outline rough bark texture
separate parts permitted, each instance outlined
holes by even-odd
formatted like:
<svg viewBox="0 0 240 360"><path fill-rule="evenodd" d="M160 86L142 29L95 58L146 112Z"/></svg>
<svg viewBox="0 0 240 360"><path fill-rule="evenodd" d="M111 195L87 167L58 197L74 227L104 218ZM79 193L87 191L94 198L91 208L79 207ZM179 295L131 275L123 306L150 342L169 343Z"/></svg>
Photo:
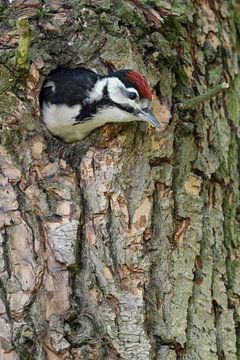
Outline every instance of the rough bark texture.
<svg viewBox="0 0 240 360"><path fill-rule="evenodd" d="M1 87L0 108L1 115L0 180L1 223L0 258L0 358L4 360L20 359L53 360L61 359L188 360L240 360L240 326L239 307L240 285L239 234L239 149L240 87L239 62L240 4L233 0L112 1L108 0L65 1L15 0L10 9L5 1L0 2L1 20L0 37ZM155 112L164 124L163 130L148 128L145 124L107 125L79 144L65 145L48 134L40 119L37 100L40 84L46 74L59 65L72 66L85 65L105 74L108 68L133 68L146 75L155 90ZM174 104L203 92L223 81L230 83L230 90L185 113L174 113ZM31 33L31 44L28 55L28 32L17 28L17 18L29 17Z"/></svg>

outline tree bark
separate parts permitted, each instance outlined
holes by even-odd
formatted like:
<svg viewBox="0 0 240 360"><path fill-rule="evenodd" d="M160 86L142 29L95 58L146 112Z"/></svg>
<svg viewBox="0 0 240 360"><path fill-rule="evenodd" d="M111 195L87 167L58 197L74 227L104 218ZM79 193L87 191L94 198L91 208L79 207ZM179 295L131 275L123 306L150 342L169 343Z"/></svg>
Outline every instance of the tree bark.
<svg viewBox="0 0 240 360"><path fill-rule="evenodd" d="M240 329L239 306L240 289L239 232L239 171L240 91L239 58L240 3L233 0L114 1L108 0L63 1L15 0L10 6L7 1L0 2L0 92L1 137L0 156L0 222L1 226L0 251L0 358L4 360L27 359L46 360L69 359L180 360L240 360ZM49 134L41 121L38 104L38 95L42 80L50 70L60 66L83 66L105 73L114 68L133 68L146 76L154 89L154 110L164 127L160 130L136 123L106 126L93 132L87 139L72 145L61 143ZM176 104L203 93L223 82L230 83L230 89L195 107L181 112Z"/></svg>

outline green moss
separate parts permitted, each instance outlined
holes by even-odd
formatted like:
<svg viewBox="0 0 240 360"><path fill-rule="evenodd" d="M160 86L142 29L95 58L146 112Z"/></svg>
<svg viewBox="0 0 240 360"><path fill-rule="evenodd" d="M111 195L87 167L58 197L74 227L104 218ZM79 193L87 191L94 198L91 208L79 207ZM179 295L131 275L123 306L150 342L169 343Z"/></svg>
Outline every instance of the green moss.
<svg viewBox="0 0 240 360"><path fill-rule="evenodd" d="M176 50L174 47L172 49L171 45L163 35L158 32L153 32L155 33L151 34L150 39L155 48L159 51L161 57L169 60L176 59L177 55Z"/></svg>
<svg viewBox="0 0 240 360"><path fill-rule="evenodd" d="M17 328L16 328L13 334L13 338L15 346L15 350L21 360L32 360L36 351L37 345L37 337L34 330L32 326L25 324Z"/></svg>
<svg viewBox="0 0 240 360"><path fill-rule="evenodd" d="M92 3L92 6L95 7L96 12L109 11L112 9L113 5L113 1L111 0L101 0L103 1L99 1L95 4L94 0Z"/></svg>
<svg viewBox="0 0 240 360"><path fill-rule="evenodd" d="M12 89L15 84L16 80L14 78L12 74L5 66L1 65L0 66L0 94L2 94L7 91L11 89Z"/></svg>
<svg viewBox="0 0 240 360"><path fill-rule="evenodd" d="M192 22L193 20L193 15L195 14L196 10L193 2L192 1L180 0L173 0L172 5L171 11L176 14L178 14L177 20L184 23L187 22Z"/></svg>
<svg viewBox="0 0 240 360"><path fill-rule="evenodd" d="M235 8L234 14L233 12L235 24L238 32L240 32L240 13L239 8L237 5Z"/></svg>
<svg viewBox="0 0 240 360"><path fill-rule="evenodd" d="M213 86L217 86L221 81L222 73L222 69L219 65L219 67L209 68L207 75L208 81L208 85L212 87Z"/></svg>
<svg viewBox="0 0 240 360"><path fill-rule="evenodd" d="M9 6L5 5L0 5L0 22L4 22L2 21L7 20L10 12L10 10Z"/></svg>
<svg viewBox="0 0 240 360"><path fill-rule="evenodd" d="M239 260L232 261L232 246L236 247L238 242L237 235L235 219L236 217L236 208L237 200L235 194L235 199L230 195L224 197L223 207L224 213L224 222L223 226L224 232L224 245L226 249L227 253L226 262L226 267L228 280L227 285L227 290L228 298L231 305L233 300L234 290L234 286L237 268L240 266ZM233 191L230 192L233 196L234 192Z"/></svg>
<svg viewBox="0 0 240 360"><path fill-rule="evenodd" d="M19 154L16 153L15 148L24 143L26 136L25 138L24 130L19 126L14 126L16 127L10 129L3 126L2 135L2 143L4 147L13 160L14 163L19 165L21 167ZM5 110L7 107L5 103L5 105ZM11 104L13 107L13 102ZM3 98L6 99L6 97ZM9 107L10 109L10 104Z"/></svg>
<svg viewBox="0 0 240 360"><path fill-rule="evenodd" d="M44 7L39 8L41 9L37 9L36 16L35 14L34 19L38 19L38 20L46 17L51 16L51 14L49 10L50 9L48 9Z"/></svg>
<svg viewBox="0 0 240 360"><path fill-rule="evenodd" d="M212 63L215 59L219 57L220 53L220 47L217 47L217 48L213 46L211 41L208 39L206 39L204 46L204 53L205 59L207 62L208 63Z"/></svg>
<svg viewBox="0 0 240 360"><path fill-rule="evenodd" d="M231 86L228 92L226 97L228 116L231 121L232 121L235 126L238 126L239 124L239 115L240 107L239 103L240 91L240 76L236 76L236 77L232 83L231 82Z"/></svg>
<svg viewBox="0 0 240 360"><path fill-rule="evenodd" d="M124 29L119 26L119 22L116 16L108 16L110 15L104 12L100 14L100 22L102 26L103 26L107 33L111 35L116 37L120 37L124 35L125 31Z"/></svg>
<svg viewBox="0 0 240 360"><path fill-rule="evenodd" d="M164 75L165 76L160 79L160 90L163 95L168 99L169 103L171 103L172 97L172 87L176 86L174 73L171 70L171 68L168 68L166 65Z"/></svg>
<svg viewBox="0 0 240 360"><path fill-rule="evenodd" d="M189 76L186 70L187 70L185 66L183 64L179 63L173 68L176 77L176 81L177 85L175 89L174 90L174 96L177 100L177 102L183 102L187 96L188 97L193 94L191 94L189 92L190 88L191 89Z"/></svg>
<svg viewBox="0 0 240 360"><path fill-rule="evenodd" d="M138 9L132 6L126 2L122 2L120 7L117 8L116 15L120 20L122 25L129 27L132 31L135 36L137 37L141 37L144 35L146 35L146 31L147 25L144 14Z"/></svg>
<svg viewBox="0 0 240 360"><path fill-rule="evenodd" d="M236 326L236 351L237 359L240 359L240 316L236 310L234 312L234 319Z"/></svg>
<svg viewBox="0 0 240 360"><path fill-rule="evenodd" d="M239 175L239 165L238 160L239 152L238 145L238 141L236 136L235 133L230 135L230 143L228 157L229 167L229 171L230 177L231 177L236 188L234 192L236 198L237 192L238 194ZM236 207L236 201L234 204L235 204ZM240 239L239 242L240 244Z"/></svg>
<svg viewBox="0 0 240 360"><path fill-rule="evenodd" d="M89 6L89 4L91 8L95 8L95 10L96 12L101 11L110 11L113 6L113 2L112 0L108 0L94 1L89 2L88 0L69 0L70 4L76 9L78 9Z"/></svg>
<svg viewBox="0 0 240 360"><path fill-rule="evenodd" d="M236 89L231 88L228 93L227 96L227 101L228 115L231 120L236 123L237 120L238 122L239 112L239 97L235 90Z"/></svg>

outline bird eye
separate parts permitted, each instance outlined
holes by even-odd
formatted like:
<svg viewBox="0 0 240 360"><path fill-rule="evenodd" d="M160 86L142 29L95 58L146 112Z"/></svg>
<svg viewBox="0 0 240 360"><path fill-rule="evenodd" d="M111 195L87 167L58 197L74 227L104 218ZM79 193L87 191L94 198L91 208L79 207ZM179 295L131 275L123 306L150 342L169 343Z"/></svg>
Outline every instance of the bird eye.
<svg viewBox="0 0 240 360"><path fill-rule="evenodd" d="M137 98L137 94L134 92L129 92L128 94L128 98L132 100L133 100Z"/></svg>

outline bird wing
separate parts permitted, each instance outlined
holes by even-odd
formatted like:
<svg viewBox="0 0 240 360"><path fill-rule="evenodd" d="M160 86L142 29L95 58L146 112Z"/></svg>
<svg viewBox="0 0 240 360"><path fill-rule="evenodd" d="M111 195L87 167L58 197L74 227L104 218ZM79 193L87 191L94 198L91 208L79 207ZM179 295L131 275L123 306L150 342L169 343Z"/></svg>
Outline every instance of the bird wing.
<svg viewBox="0 0 240 360"><path fill-rule="evenodd" d="M92 88L96 82L102 76L90 70L85 68L68 69L62 68L58 68L50 73L44 82L40 93L39 98L40 107L42 108L43 103L57 104L63 104L71 107L78 104L82 104L86 97L86 95Z"/></svg>

